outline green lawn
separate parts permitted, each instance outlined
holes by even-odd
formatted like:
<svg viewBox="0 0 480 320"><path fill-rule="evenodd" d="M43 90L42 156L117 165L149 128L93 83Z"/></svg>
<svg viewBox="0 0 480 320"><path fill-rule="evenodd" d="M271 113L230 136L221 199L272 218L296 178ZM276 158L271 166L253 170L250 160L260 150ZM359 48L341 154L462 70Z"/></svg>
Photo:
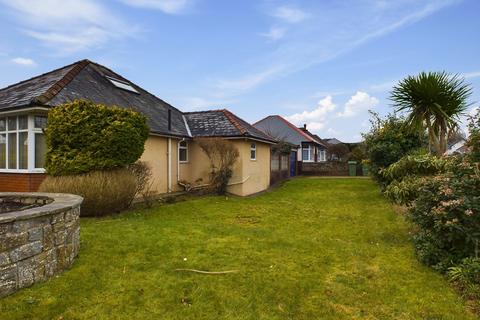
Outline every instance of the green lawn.
<svg viewBox="0 0 480 320"><path fill-rule="evenodd" d="M408 226L382 197L372 181L364 179L303 179L294 180L269 193L254 198L216 197L196 198L147 210L139 210L101 219L82 219L81 224L81 252L72 268L58 277L0 300L0 319L9 319L475 319L442 276L417 262L408 234ZM177 268L190 268L213 271L237 269L239 273L219 275L207 275L178 271Z"/></svg>

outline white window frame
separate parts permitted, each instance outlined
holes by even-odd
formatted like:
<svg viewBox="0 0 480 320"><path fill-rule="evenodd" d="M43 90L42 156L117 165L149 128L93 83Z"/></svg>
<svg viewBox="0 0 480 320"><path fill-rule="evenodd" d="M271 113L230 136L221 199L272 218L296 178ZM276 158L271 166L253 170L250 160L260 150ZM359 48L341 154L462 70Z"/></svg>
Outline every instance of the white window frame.
<svg viewBox="0 0 480 320"><path fill-rule="evenodd" d="M318 155L318 161L320 162L324 162L328 161L326 159L326 150L324 149L320 149L319 147L318 152L319 152Z"/></svg>
<svg viewBox="0 0 480 320"><path fill-rule="evenodd" d="M34 168L35 164L35 134L43 132L41 128L34 128L34 116L47 116L44 114L36 114L14 113L10 114L0 114L0 118L5 118L7 125L6 131L1 131L2 134L6 134L6 168L0 168L0 173L42 173L46 172L44 168ZM20 152L19 143L20 143L19 136L21 132L27 132L28 147L27 152L27 169L18 169L20 162L19 156ZM8 168L9 158L9 152L8 148L9 144L9 133L17 133L16 164L16 169L12 169ZM19 124L18 117L20 116L27 116L27 129L19 129ZM16 118L16 129L11 131L8 126L8 118Z"/></svg>
<svg viewBox="0 0 480 320"><path fill-rule="evenodd" d="M302 158L302 162L314 162L314 160L312 156L312 151L313 149L311 145L308 145L308 147L302 146L302 154L301 152ZM308 159L304 159L303 155L303 151L308 149L308 155L309 155Z"/></svg>
<svg viewBox="0 0 480 320"><path fill-rule="evenodd" d="M178 142L178 159L179 163L188 163L189 159L188 148L188 142L185 140ZM180 149L185 150L186 154L186 160L181 160L180 157ZM185 146L182 146L181 143L184 142L185 144Z"/></svg>
<svg viewBox="0 0 480 320"><path fill-rule="evenodd" d="M257 159L257 152L256 143L251 143L250 146L250 160L252 161L256 161ZM253 159L252 157L252 151L254 155Z"/></svg>

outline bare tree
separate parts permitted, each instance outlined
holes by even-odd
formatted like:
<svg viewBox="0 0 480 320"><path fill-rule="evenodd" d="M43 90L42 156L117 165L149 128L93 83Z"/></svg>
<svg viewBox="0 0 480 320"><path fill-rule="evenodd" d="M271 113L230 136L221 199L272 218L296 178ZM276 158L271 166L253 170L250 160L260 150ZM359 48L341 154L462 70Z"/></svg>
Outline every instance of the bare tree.
<svg viewBox="0 0 480 320"><path fill-rule="evenodd" d="M337 160L341 161L347 159L350 152L348 146L342 143L337 143L339 144L332 144L328 146L328 151L330 155L330 159L333 160Z"/></svg>
<svg viewBox="0 0 480 320"><path fill-rule="evenodd" d="M199 140L199 145L209 158L211 167L210 180L213 191L219 194L226 194L228 183L233 174L233 167L239 156L239 153L233 144L220 138L208 138Z"/></svg>

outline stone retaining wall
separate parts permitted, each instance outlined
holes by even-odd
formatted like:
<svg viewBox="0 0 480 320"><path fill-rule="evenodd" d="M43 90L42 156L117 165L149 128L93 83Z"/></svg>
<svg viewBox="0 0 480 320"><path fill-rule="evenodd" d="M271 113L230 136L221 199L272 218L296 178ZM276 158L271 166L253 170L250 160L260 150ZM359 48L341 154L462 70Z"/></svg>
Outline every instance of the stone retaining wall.
<svg viewBox="0 0 480 320"><path fill-rule="evenodd" d="M80 205L83 200L80 196L64 194L32 193L0 193L0 198L16 196L20 199L24 198L47 197L54 200L52 202L43 206L25 210L0 214L0 297L10 294L21 288L29 286L36 282L41 281L58 273L69 267L78 253L80 242Z"/></svg>

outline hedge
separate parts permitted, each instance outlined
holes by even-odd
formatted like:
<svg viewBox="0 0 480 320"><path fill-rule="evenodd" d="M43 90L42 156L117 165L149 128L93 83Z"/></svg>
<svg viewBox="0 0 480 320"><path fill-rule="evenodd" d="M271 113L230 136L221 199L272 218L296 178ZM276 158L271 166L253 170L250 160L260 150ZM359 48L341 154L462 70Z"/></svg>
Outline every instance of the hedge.
<svg viewBox="0 0 480 320"><path fill-rule="evenodd" d="M50 109L48 116L48 125L45 131L47 150L45 167L48 174L54 176L81 174L99 170L106 170L125 167L135 162L144 153L144 144L148 136L149 132L145 116L135 111L115 106L111 107L82 100L75 101Z"/></svg>

